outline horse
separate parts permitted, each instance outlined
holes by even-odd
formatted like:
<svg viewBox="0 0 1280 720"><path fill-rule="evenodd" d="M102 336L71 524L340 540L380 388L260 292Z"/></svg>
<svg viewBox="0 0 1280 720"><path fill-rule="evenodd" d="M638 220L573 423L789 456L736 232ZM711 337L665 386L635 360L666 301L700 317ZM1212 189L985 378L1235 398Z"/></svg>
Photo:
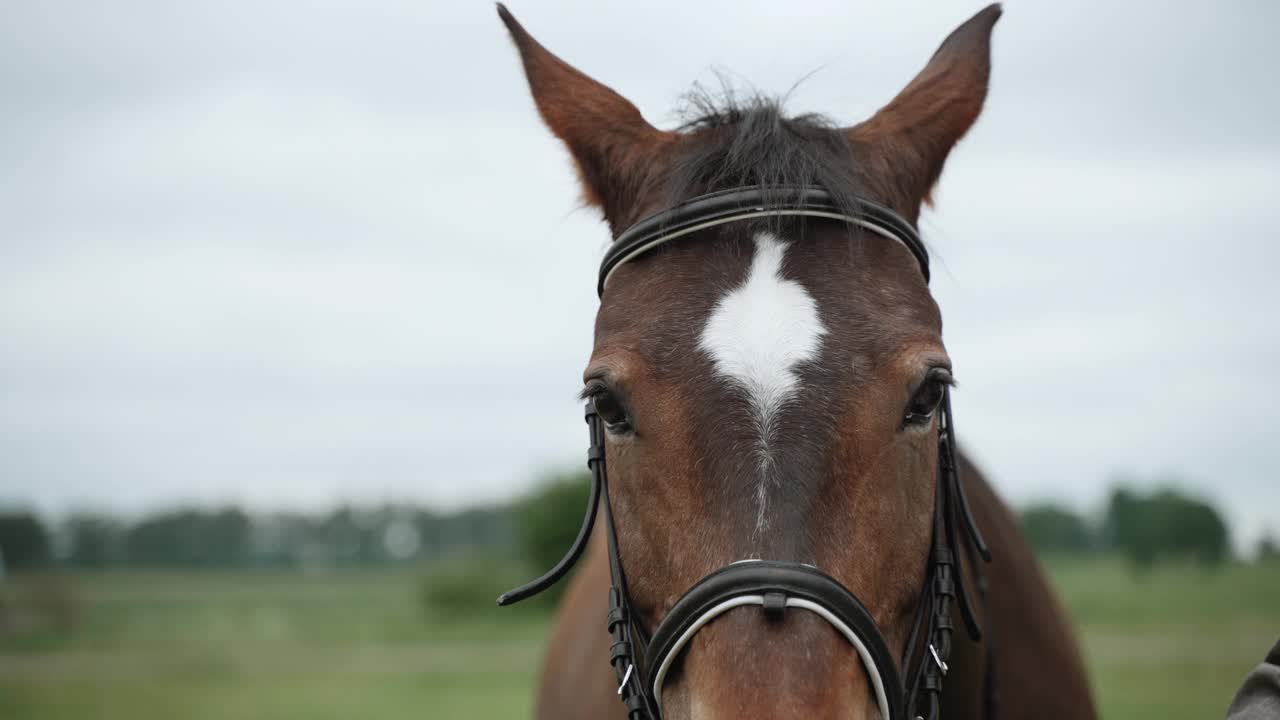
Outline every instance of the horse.
<svg viewBox="0 0 1280 720"><path fill-rule="evenodd" d="M585 203L600 211L614 238L601 269L593 348L584 376L592 492L578 540L552 572L498 600L509 605L557 582L586 553L554 616L535 705L541 720L722 720L730 718L1094 718L1095 712L1083 663L1070 625L1009 510L956 444L950 392L956 376L942 340L941 315L928 287L928 256L915 227L950 151L975 122L986 100L998 4L982 10L948 36L920 73L872 117L846 128L818 115L789 116L774 99L699 98L700 115L674 130L658 130L624 97L550 53L500 3L497 10L518 52L537 111L576 165Z"/></svg>

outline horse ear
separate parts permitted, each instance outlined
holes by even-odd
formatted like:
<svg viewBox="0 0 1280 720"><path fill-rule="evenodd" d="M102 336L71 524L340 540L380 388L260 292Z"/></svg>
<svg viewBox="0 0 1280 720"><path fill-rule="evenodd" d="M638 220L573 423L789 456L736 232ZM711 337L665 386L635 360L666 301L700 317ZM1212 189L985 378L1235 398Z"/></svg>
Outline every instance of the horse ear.
<svg viewBox="0 0 1280 720"><path fill-rule="evenodd" d="M624 205L635 197L655 151L665 144L671 134L660 131L646 122L634 105L619 94L569 65L541 45L524 29L503 4L498 3L497 10L520 54L534 100L541 116L552 132L565 143L577 166L586 203L601 209L611 224L617 224L627 209Z"/></svg>
<svg viewBox="0 0 1280 720"><path fill-rule="evenodd" d="M911 216L917 214L921 203L930 203L930 195L951 149L966 133L980 114L987 92L990 69L990 40L993 28L1002 13L1001 5L993 3L956 29L946 38L925 67L891 102L866 121L850 128L848 133L854 144L870 152L875 166L882 169L890 190Z"/></svg>

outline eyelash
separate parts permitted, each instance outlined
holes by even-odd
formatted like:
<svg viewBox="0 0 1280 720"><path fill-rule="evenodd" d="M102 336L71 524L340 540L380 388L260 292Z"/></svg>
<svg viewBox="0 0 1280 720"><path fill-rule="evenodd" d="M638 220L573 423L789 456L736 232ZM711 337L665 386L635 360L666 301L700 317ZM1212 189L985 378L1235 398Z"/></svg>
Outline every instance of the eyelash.
<svg viewBox="0 0 1280 720"><path fill-rule="evenodd" d="M598 395L608 392L608 389L604 386L602 382L595 380L590 380L577 394L578 400L582 402L588 402L593 401Z"/></svg>
<svg viewBox="0 0 1280 720"><path fill-rule="evenodd" d="M625 405L616 394L601 382L592 380L588 382L580 394L581 399L594 404L598 415L610 432L617 433L625 433L633 431L629 414ZM600 400L608 397L614 407L610 408L607 404L602 408ZM610 422L609 414L619 415Z"/></svg>
<svg viewBox="0 0 1280 720"><path fill-rule="evenodd" d="M903 429L914 427L923 427L931 423L949 388L954 386L955 382L949 371L944 368L934 368L928 374L925 379L912 394L902 421ZM916 402L924 391L933 389L935 385L940 388L936 399L929 398L928 410L924 412L914 412Z"/></svg>

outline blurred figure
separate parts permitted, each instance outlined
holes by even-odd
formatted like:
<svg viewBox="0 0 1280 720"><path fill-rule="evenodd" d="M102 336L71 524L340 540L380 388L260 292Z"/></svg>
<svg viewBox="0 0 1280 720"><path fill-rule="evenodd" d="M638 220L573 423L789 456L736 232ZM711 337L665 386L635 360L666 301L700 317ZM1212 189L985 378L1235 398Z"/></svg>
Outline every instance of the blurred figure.
<svg viewBox="0 0 1280 720"><path fill-rule="evenodd" d="M1227 720L1264 720L1280 718L1280 641L1277 641L1263 662L1249 673L1228 710Z"/></svg>

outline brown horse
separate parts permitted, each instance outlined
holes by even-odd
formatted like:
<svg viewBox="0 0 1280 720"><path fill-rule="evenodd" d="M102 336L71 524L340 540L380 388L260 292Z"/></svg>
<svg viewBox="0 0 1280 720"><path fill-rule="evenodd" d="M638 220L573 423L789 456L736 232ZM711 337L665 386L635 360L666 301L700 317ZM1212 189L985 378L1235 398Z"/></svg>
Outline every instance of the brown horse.
<svg viewBox="0 0 1280 720"><path fill-rule="evenodd" d="M748 558L816 568L858 596L904 676L935 532L935 486L941 487L939 444L951 426L943 411L953 371L941 338L940 313L910 248L835 219L781 217L714 225L616 267L602 293L584 391L599 419L609 472L604 500L616 526L616 557L625 571L632 623L652 632L687 590L715 571ZM576 161L586 202L600 210L616 237L643 217L713 192L740 187L820 187L843 205L869 198L914 225L952 147L976 121L985 100L990 66L990 36L1001 9L989 6L952 33L917 77L872 118L844 129L815 116L788 117L766 99L698 105L704 115L673 132L653 128L628 100L552 55L498 6L523 61L537 109ZM958 632L947 663L941 713L947 717L1093 718L1094 711L1084 670L1070 627L1009 512L976 470L963 458L958 462L974 515L995 557L984 569L987 590L982 644ZM878 717L866 656L818 614L787 610L762 622L759 609L738 607L717 616L691 637L661 684L661 716L667 720ZM598 531L558 611L541 680L536 716L548 720L627 718L608 659L613 641L604 629L610 579L609 547ZM979 585L972 554L962 561L962 580Z"/></svg>

